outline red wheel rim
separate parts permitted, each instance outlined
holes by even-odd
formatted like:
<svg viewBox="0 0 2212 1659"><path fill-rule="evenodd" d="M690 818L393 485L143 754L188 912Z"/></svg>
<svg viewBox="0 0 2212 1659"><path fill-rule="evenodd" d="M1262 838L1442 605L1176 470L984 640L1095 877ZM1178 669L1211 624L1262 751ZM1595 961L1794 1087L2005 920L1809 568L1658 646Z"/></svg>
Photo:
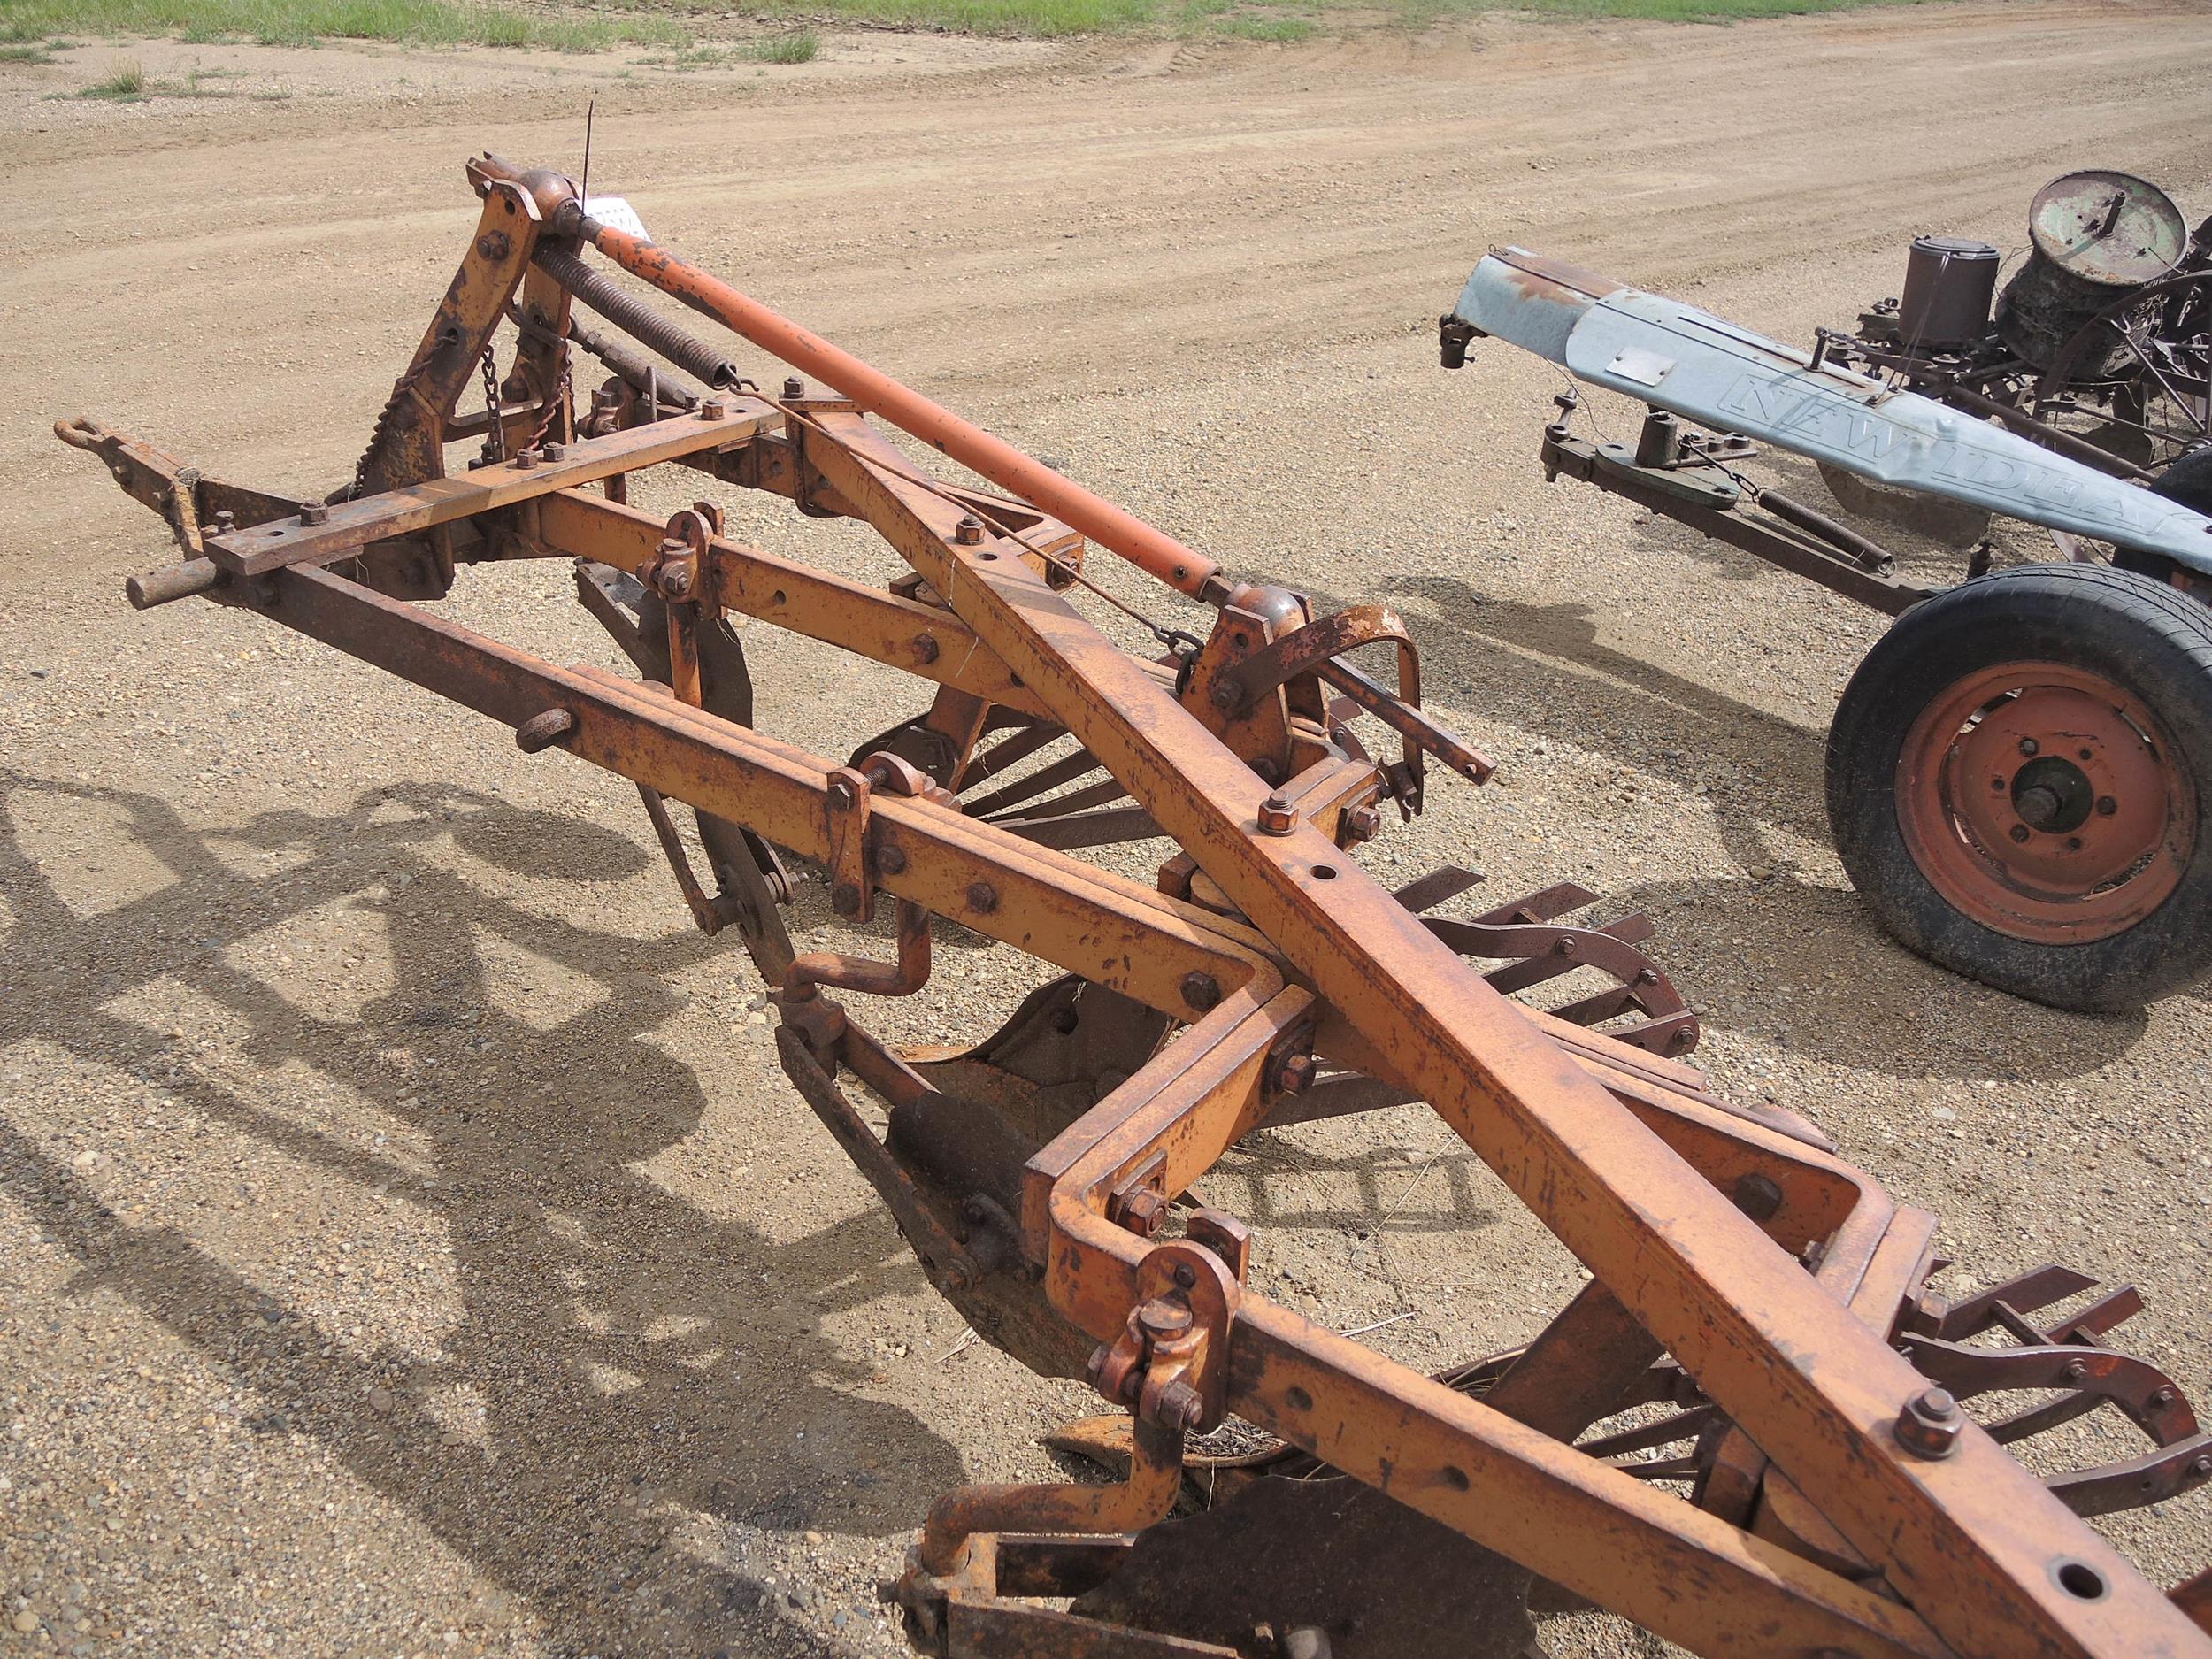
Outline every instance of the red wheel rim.
<svg viewBox="0 0 2212 1659"><path fill-rule="evenodd" d="M2185 762L2150 710L2103 675L2054 664L2021 662L1995 665L1957 680L1924 710L1905 737L1895 781L1899 822L1908 849L1926 879L1953 908L1992 930L2035 943L2077 944L2110 937L2140 922L2174 891L2188 865L2198 835L2195 793Z"/></svg>

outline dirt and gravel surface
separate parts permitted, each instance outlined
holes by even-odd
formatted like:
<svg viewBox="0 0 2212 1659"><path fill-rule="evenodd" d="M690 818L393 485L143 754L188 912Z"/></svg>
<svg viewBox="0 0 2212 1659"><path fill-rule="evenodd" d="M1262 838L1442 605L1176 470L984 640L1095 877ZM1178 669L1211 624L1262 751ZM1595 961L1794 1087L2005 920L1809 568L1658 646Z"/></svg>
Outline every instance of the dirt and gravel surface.
<svg viewBox="0 0 2212 1659"><path fill-rule="evenodd" d="M1226 560L1325 595L1389 599L1416 621L1433 700L1503 764L1372 851L1387 876L1458 858L1499 897L1571 877L1655 917L1665 964L1698 998L1717 1086L1809 1112L1904 1198L1939 1211L1961 1288L2056 1256L2146 1292L2131 1340L2195 1390L2208 1382L2207 1094L2212 1005L2185 995L2131 1019L2082 1019L2018 1003L1923 965L1877 935L1823 839L1820 733L1877 619L1584 489L1542 486L1532 449L1556 382L1534 361L1485 346L1461 376L1436 369L1432 325L1486 245L1523 242L1797 337L1893 288L1912 233L1955 230L2015 245L2032 190L2073 166L2122 165L2212 211L2212 12L2116 5L1962 4L1717 28L1513 21L1288 50L843 38L798 71L360 49L134 48L156 78L241 94L119 106L60 96L105 72L106 47L1 71L0 472L15 526L0 545L0 1654L889 1655L900 1643L875 1595L932 1497L965 1478L1048 1477L1036 1434L1087 1407L1081 1389L1038 1381L964 1334L781 1077L742 956L687 930L627 788L235 611L124 609L119 579L163 559L159 527L45 427L81 411L241 478L325 488L343 478L473 219L458 167L473 149L575 164L587 96L599 98L595 178L706 264ZM1260 1138L1208 1190L1265 1226L1257 1270L1269 1291L1425 1366L1525 1337L1577 1284L1578 1270L1433 1121L1416 1111ZM833 754L908 710L909 693L754 634L764 725ZM457 612L569 661L608 657L549 567L472 578ZM980 1033L1035 976L955 944L930 995L886 1022L904 1037ZM2199 1499L2113 1525L2162 1581L2212 1557L2212 1506ZM852 570L888 571L856 537L747 506L746 531ZM1647 1651L1635 1633L1594 1621L1555 1634L1561 1653ZM833 938L810 888L797 928Z"/></svg>

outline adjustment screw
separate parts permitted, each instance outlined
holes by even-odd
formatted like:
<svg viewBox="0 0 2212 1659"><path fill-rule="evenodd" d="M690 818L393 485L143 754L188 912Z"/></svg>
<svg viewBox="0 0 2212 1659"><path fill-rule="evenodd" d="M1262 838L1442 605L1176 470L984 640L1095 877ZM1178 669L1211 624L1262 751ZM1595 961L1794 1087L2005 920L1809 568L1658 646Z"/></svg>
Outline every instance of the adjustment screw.
<svg viewBox="0 0 2212 1659"><path fill-rule="evenodd" d="M718 397L704 399L699 406L699 418L705 421L718 421L726 418L727 404Z"/></svg>
<svg viewBox="0 0 2212 1659"><path fill-rule="evenodd" d="M964 546L975 546L979 544L983 536L983 526L981 520L973 515L964 515L956 526L955 538L956 544Z"/></svg>
<svg viewBox="0 0 2212 1659"><path fill-rule="evenodd" d="M1257 810L1256 822L1259 831L1265 834L1278 836L1289 834L1295 826L1297 816L1287 796L1279 792L1270 795Z"/></svg>
<svg viewBox="0 0 2212 1659"><path fill-rule="evenodd" d="M783 383L782 395L785 399L798 399L806 396L807 385L803 378L794 375L786 378Z"/></svg>
<svg viewBox="0 0 2212 1659"><path fill-rule="evenodd" d="M311 526L325 525L328 518L328 509L326 504L320 503L310 503L303 505L299 516L303 524Z"/></svg>
<svg viewBox="0 0 2212 1659"><path fill-rule="evenodd" d="M1901 1412L1893 1429L1901 1446L1919 1457L1933 1460L1948 1456L1956 1449L1964 1418L1954 1397L1945 1389L1932 1387L1913 1397Z"/></svg>

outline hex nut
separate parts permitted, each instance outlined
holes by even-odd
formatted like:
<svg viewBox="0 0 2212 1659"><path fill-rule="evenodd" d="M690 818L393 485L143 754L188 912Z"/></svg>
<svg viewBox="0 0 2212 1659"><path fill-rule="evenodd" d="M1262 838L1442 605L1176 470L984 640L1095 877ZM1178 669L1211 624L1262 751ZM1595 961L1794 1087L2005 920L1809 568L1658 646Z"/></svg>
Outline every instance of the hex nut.
<svg viewBox="0 0 2212 1659"><path fill-rule="evenodd" d="M1946 1457L1955 1452L1965 1419L1954 1397L1946 1390L1932 1386L1914 1396L1901 1411L1893 1430L1899 1443L1916 1456L1932 1460Z"/></svg>

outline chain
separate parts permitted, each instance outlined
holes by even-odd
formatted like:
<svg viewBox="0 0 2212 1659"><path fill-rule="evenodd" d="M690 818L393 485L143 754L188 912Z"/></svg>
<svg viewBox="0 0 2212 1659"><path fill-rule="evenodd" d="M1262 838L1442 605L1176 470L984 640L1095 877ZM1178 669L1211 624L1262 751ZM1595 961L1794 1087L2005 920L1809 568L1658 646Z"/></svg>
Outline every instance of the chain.
<svg viewBox="0 0 2212 1659"><path fill-rule="evenodd" d="M542 417L526 447L535 449L547 438L561 411L571 408L572 396L571 373L572 354L565 336L560 338L560 370L554 393L546 402Z"/></svg>
<svg viewBox="0 0 2212 1659"><path fill-rule="evenodd" d="M429 367L432 357L426 355L422 361L412 367L396 380L379 416L367 445L357 463L353 477L341 499L357 500L365 493L369 468L380 451L394 417L416 384Z"/></svg>
<svg viewBox="0 0 2212 1659"><path fill-rule="evenodd" d="M487 427L482 459L488 465L506 459L503 417L495 349L488 342L483 352L480 366L486 401Z"/></svg>

